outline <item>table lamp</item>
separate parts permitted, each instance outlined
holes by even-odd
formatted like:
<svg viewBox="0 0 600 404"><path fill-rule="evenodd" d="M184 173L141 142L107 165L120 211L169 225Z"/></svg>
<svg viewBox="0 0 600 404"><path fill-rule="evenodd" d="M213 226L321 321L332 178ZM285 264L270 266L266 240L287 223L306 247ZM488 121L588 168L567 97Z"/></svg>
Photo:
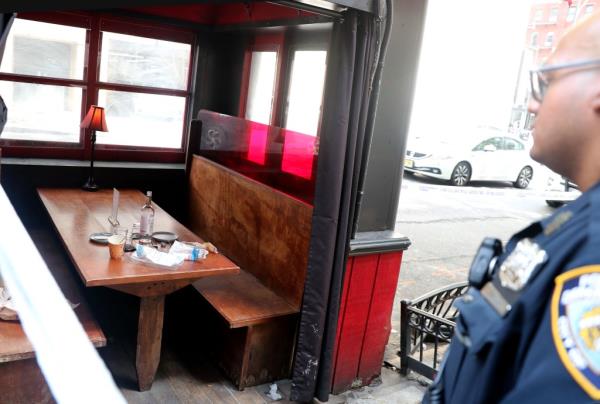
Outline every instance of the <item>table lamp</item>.
<svg viewBox="0 0 600 404"><path fill-rule="evenodd" d="M89 176L86 182L82 187L84 190L91 191L95 191L99 189L95 182L93 173L94 163L94 154L96 138L96 131L101 131L106 132L108 131L105 118L105 112L104 108L94 105L92 105L80 125L81 128L87 129L91 130L91 155Z"/></svg>

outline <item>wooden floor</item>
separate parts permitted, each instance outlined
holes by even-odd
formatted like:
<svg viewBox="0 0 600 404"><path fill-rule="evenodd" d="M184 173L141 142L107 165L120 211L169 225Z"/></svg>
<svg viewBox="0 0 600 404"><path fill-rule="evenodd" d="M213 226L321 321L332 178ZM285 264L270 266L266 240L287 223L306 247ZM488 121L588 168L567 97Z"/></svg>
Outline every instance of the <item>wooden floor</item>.
<svg viewBox="0 0 600 404"><path fill-rule="evenodd" d="M201 318L196 317L196 313L182 313L182 306L178 304L178 295L167 298L165 318L165 324L160 365L151 390L142 393L137 390L136 374L134 365L136 332L137 298L114 291L100 288L88 294L92 298L92 307L103 306L98 311L100 321L108 339L107 346L99 351L126 399L130 403L246 403L253 404L272 402L266 395L269 385L264 385L239 391L224 376L210 359L210 349L202 340L201 327L191 327L191 322L201 323ZM277 384L288 398L290 381L282 381ZM115 318L114 313L119 313L119 317Z"/></svg>

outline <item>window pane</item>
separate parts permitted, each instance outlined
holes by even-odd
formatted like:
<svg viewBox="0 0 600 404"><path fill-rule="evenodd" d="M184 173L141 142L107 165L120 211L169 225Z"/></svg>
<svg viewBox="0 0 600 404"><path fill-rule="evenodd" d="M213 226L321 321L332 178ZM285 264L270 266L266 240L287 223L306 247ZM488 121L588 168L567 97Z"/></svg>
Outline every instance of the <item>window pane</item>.
<svg viewBox="0 0 600 404"><path fill-rule="evenodd" d="M108 132L97 132L97 143L104 144L138 146L172 148L180 148L182 143L183 123L185 104L185 98L183 97L136 93L104 90L100 90L98 104L105 107Z"/></svg>
<svg viewBox="0 0 600 404"><path fill-rule="evenodd" d="M120 34L103 31L100 72L100 80L103 82L144 86L184 90L187 89L191 46L187 44Z"/></svg>
<svg viewBox="0 0 600 404"><path fill-rule="evenodd" d="M270 124L272 108L276 69L276 52L253 52L252 57L246 111L246 119L265 124Z"/></svg>
<svg viewBox="0 0 600 404"><path fill-rule="evenodd" d="M304 134L316 136L318 130L326 66L326 51L295 51L290 82L290 88L288 102L288 108L285 128Z"/></svg>
<svg viewBox="0 0 600 404"><path fill-rule="evenodd" d="M5 139L14 139L61 142L79 142L82 98L82 90L79 88L0 81L0 93L8 107L8 121L0 138Z"/></svg>
<svg viewBox="0 0 600 404"><path fill-rule="evenodd" d="M74 79L82 79L85 53L86 30L82 28L71 27L20 19L15 19L7 41L4 55L0 68L0 72L46 77Z"/></svg>

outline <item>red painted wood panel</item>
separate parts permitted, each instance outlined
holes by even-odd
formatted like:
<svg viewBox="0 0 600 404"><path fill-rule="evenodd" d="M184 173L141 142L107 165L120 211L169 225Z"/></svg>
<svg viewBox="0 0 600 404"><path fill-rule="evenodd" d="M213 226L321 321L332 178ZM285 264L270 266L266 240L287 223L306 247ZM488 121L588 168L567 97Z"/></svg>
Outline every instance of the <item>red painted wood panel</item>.
<svg viewBox="0 0 600 404"><path fill-rule="evenodd" d="M352 270L345 275L349 280L342 325L338 338L338 345L334 376L333 392L342 391L350 388L358 373L365 329L367 322L377 267L379 259L378 255L353 257Z"/></svg>
<svg viewBox="0 0 600 404"><path fill-rule="evenodd" d="M336 342L333 359L334 367L332 374L332 392L337 393L347 390L354 385L368 385L372 379L380 374L386 345L391 331L391 317L403 251L397 251L388 253L349 257L347 265L340 305Z"/></svg>
<svg viewBox="0 0 600 404"><path fill-rule="evenodd" d="M385 350L391 330L391 319L402 256L401 250L400 252L381 254L380 256L370 308L362 349L358 373L358 377L363 381L363 384L369 384L371 380L380 374Z"/></svg>
<svg viewBox="0 0 600 404"><path fill-rule="evenodd" d="M335 371L337 362L339 342L341 332L344 322L346 307L347 296L350 282L350 278L349 274L351 274L354 262L354 258L349 258L347 261L346 270L343 282L343 288L341 297L337 328L336 335L333 358L333 364L334 370L331 375L332 379L332 385L335 378Z"/></svg>

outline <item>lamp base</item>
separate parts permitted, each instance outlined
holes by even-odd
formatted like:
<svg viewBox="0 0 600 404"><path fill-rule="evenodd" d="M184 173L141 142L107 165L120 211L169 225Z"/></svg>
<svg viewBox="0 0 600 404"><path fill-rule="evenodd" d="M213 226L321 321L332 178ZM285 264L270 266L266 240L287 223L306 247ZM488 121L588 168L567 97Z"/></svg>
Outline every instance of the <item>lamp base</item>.
<svg viewBox="0 0 600 404"><path fill-rule="evenodd" d="M89 177L85 184L82 185L82 189L88 191L93 192L98 190L99 188L97 184L95 182L94 178L90 177Z"/></svg>

